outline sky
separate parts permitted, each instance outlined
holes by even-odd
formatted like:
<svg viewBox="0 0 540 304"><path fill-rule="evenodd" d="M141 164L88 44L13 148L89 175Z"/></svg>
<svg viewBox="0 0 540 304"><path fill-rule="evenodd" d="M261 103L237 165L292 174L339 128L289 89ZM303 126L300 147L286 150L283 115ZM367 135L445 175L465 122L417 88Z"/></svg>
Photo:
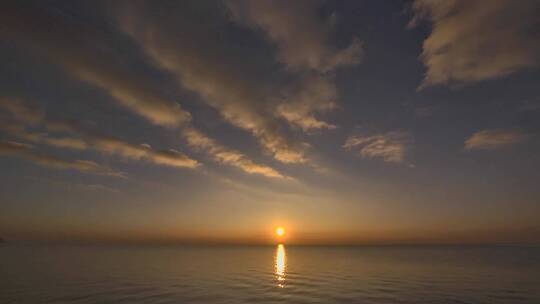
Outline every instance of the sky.
<svg viewBox="0 0 540 304"><path fill-rule="evenodd" d="M165 242L209 242L274 243L274 228L284 226L288 243L309 244L470 243L540 243L540 9L538 0L368 1L239 1L159 1L2 1L0 13L0 237L11 240Z"/></svg>

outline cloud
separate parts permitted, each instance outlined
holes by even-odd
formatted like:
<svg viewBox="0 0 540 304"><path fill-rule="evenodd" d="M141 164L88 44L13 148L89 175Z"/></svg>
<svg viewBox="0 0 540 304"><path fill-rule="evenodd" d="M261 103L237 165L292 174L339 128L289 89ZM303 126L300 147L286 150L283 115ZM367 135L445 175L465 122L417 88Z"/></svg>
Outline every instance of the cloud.
<svg viewBox="0 0 540 304"><path fill-rule="evenodd" d="M51 137L46 133L31 132L26 130L26 127L16 121L5 118L0 124L0 130L6 133L16 137L17 139L26 141L34 143L41 143L60 148L66 148L80 150L84 150L88 148L88 146L86 142L78 138L68 137ZM29 126L37 126L41 123L36 121ZM3 106L0 103L0 110Z"/></svg>
<svg viewBox="0 0 540 304"><path fill-rule="evenodd" d="M0 107L8 112L18 120L33 125L40 123L44 117L44 113L40 110L36 108L29 107L21 100L16 98L12 98L0 97Z"/></svg>
<svg viewBox="0 0 540 304"><path fill-rule="evenodd" d="M424 42L421 58L427 68L427 73L420 88L433 85L465 84L504 76L525 68L538 66L540 62L540 35L536 27L540 18L540 12L537 0L521 0L518 5L514 0L475 1L465 0L440 1L426 0L415 0L413 7L416 16L409 25L413 26L423 19L428 19L432 24L432 32Z"/></svg>
<svg viewBox="0 0 540 304"><path fill-rule="evenodd" d="M160 13L158 4L152 3L152 14L148 14L144 1L119 9L118 21L123 31L140 44L152 63L175 75L182 86L199 94L204 102L218 110L225 120L255 136L265 151L283 163L309 163L306 153L308 145L295 139L282 128L281 118L293 126L305 131L336 128L333 124L321 120L317 115L335 108L337 97L333 76L316 74L324 70L326 74L337 67L356 63L358 57L348 60L347 52L331 47L327 30L329 25L313 29L320 36L315 43L320 43L318 54L320 64L314 67L315 71L306 71L294 76L288 87L255 80L253 76L253 67L246 67L235 48L228 48L218 39L222 33L221 19L215 18L201 22L199 13L208 14L207 5L200 4L206 11L192 14L191 6L198 7L196 3L166 6L165 14ZM60 66L69 74L109 93L118 104L158 125L174 127L185 126L192 116L177 103L163 98L152 79L132 72L121 54L116 54L110 46L114 34L107 25L100 29L76 22L57 12L48 10L33 10L20 6L16 9L7 9L0 14L3 19L3 26L0 36L29 49ZM25 134L35 136L32 142L76 149L86 149L85 145L95 145L82 138L52 138L46 134ZM306 12L298 10L294 13L307 14L308 23L316 21L314 11ZM170 14L170 10L184 5L178 9L181 19L175 14ZM304 69L312 69L311 65L299 65Z"/></svg>
<svg viewBox="0 0 540 304"><path fill-rule="evenodd" d="M66 148L80 150L84 150L88 148L88 144L84 141L78 138L73 138L65 137L61 138L43 137L39 138L39 136L36 140L37 142L42 141L49 145L54 146L60 148Z"/></svg>
<svg viewBox="0 0 540 304"><path fill-rule="evenodd" d="M391 131L386 133L366 136L362 135L354 135L349 137L343 146L346 150L351 150L355 149L362 158L379 158L386 162L397 163L402 163L405 161L406 155L410 147L414 140L413 136L409 132L403 131Z"/></svg>
<svg viewBox="0 0 540 304"><path fill-rule="evenodd" d="M182 86L199 94L203 101L218 110L225 120L237 127L248 131L256 137L264 148L276 159L285 163L303 163L307 161L303 147L284 136L279 126L267 108L271 91L262 84L254 81L247 74L243 73L241 59L228 56L229 50L220 41L221 27L210 21L202 23L199 17L200 12L192 12L188 9L178 11L181 17L175 14L161 14L154 10L152 14L145 14L149 8L133 5L122 10L118 19L125 32L132 36L161 67L175 74Z"/></svg>
<svg viewBox="0 0 540 304"><path fill-rule="evenodd" d="M87 134L86 137L92 148L100 152L114 155L118 155L125 158L135 160L144 160L155 164L183 168L195 168L199 166L199 162L174 149L162 150L156 151L144 145L135 145L110 136L100 135L93 135Z"/></svg>
<svg viewBox="0 0 540 304"><path fill-rule="evenodd" d="M492 129L494 130L483 130L475 133L469 138L465 142L465 150L488 150L500 148L513 145L527 141L530 136L529 135L518 130Z"/></svg>
<svg viewBox="0 0 540 304"><path fill-rule="evenodd" d="M33 126L43 125L48 131L66 133L78 137L52 137L47 133L28 132L25 127L15 122L6 122L0 123L0 130L1 130L16 137L20 140L25 140L34 143L40 143L60 148L64 148L81 150L92 149L102 153L121 156L127 159L147 161L156 164L174 167L189 168L194 168L200 165L196 160L192 159L180 152L172 149L156 151L146 144L138 145L132 144L118 138L90 131L78 124L74 122L47 119L44 115L39 118L42 120L32 122ZM3 103L0 104L0 108L12 109L11 104L16 104L19 109L23 112L35 108L19 100L3 99Z"/></svg>
<svg viewBox="0 0 540 304"><path fill-rule="evenodd" d="M332 74L337 68L356 65L360 63L362 55L362 49L360 39L354 38L349 46L343 49L336 48L331 44L332 18L328 20L321 20L317 13L317 1L257 1L231 0L225 2L237 22L265 32L269 40L275 43L278 48L278 60L290 70L299 74L297 83L285 89L283 102L278 105L276 114L285 119L288 123L305 131L324 129L333 129L337 126L321 120L314 114L320 114L335 109L338 96Z"/></svg>
<svg viewBox="0 0 540 304"><path fill-rule="evenodd" d="M183 136L191 147L205 151L217 162L237 167L247 173L263 175L263 176L275 178L286 178L274 169L268 166L255 163L240 152L230 149L220 145L210 138L209 138L199 131L193 128L185 128L183 131Z"/></svg>
<svg viewBox="0 0 540 304"><path fill-rule="evenodd" d="M277 115L282 117L287 120L289 124L301 128L304 132L320 129L336 129L335 125L326 122L318 119L315 115L315 113L327 112L336 108L337 93L335 85L328 77L323 77L319 75L311 74L303 79L303 81L295 87L289 89L284 94L285 100L277 106Z"/></svg>
<svg viewBox="0 0 540 304"><path fill-rule="evenodd" d="M141 75L135 75L124 63L123 58L110 52L104 43L109 40L107 33L84 26L80 23L66 22L65 16L61 16L19 8L11 9L7 8L0 11L0 19L2 19L2 28L0 36L21 45L28 47L49 60L63 67L66 72L109 93L119 105L145 118L155 124L163 126L178 126L190 120L191 116L187 111L183 110L177 102L167 100L161 96L151 83L151 79L145 78ZM20 113L25 116L30 113Z"/></svg>
<svg viewBox="0 0 540 304"><path fill-rule="evenodd" d="M118 177L124 177L123 173L115 171L105 166L100 165L95 162L87 160L76 160L74 161L61 159L50 155L39 154L33 150L33 146L22 143L10 141L0 141L0 155L18 157L31 161L39 165L51 168L76 170L81 172Z"/></svg>
<svg viewBox="0 0 540 304"><path fill-rule="evenodd" d="M355 38L350 45L342 50L330 45L331 29L331 22L322 20L317 15L317 2L308 0L288 1L276 1L264 0L258 1L232 0L226 2L234 17L238 21L261 29L267 34L268 38L277 44L279 51L279 60L291 69L308 69L323 72L331 71L340 66L354 65L360 62L362 53L361 42Z"/></svg>

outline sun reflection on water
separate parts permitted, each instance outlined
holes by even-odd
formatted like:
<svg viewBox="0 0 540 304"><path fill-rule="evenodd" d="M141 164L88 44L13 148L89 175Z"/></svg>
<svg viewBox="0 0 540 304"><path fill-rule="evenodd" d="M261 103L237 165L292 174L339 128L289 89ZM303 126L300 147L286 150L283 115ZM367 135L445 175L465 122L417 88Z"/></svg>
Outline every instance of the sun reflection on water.
<svg viewBox="0 0 540 304"><path fill-rule="evenodd" d="M283 288L284 286L285 279L286 257L285 248L283 244L279 244L277 247L275 258L275 273L278 283L278 287L279 287Z"/></svg>

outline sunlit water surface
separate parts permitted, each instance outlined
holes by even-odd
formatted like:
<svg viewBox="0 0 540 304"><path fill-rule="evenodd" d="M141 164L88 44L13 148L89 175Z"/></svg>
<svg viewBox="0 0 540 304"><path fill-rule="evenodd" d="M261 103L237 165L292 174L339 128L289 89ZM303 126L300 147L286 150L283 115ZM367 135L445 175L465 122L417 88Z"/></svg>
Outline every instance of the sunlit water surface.
<svg viewBox="0 0 540 304"><path fill-rule="evenodd" d="M0 248L0 303L310 303L540 303L540 247L497 246L481 247L301 247L281 245L272 247L212 246L147 247L124 246L49 246L2 244Z"/></svg>

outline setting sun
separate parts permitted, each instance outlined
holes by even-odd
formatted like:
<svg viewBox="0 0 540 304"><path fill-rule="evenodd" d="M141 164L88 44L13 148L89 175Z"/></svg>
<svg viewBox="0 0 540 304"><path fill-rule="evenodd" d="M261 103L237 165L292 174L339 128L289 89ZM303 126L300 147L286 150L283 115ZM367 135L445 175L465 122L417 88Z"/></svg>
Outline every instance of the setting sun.
<svg viewBox="0 0 540 304"><path fill-rule="evenodd" d="M280 237L283 236L284 236L285 232L285 229L283 227L279 227L277 228L276 229L276 235Z"/></svg>

